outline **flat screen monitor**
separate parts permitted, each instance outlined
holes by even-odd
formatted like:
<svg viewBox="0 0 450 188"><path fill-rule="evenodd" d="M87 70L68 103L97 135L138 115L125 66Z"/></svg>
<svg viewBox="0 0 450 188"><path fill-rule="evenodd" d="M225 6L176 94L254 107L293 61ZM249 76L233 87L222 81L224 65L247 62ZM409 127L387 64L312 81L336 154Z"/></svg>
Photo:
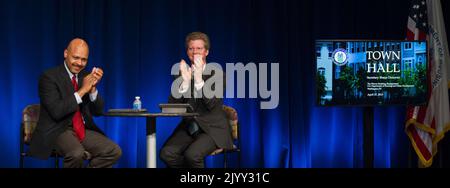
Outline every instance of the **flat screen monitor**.
<svg viewBox="0 0 450 188"><path fill-rule="evenodd" d="M427 98L427 73L428 66L427 45L426 41L398 41L376 40L316 40L315 46L316 50L315 82L316 90L316 105L321 106L348 105L367 106L394 105L422 105L426 104Z"/></svg>

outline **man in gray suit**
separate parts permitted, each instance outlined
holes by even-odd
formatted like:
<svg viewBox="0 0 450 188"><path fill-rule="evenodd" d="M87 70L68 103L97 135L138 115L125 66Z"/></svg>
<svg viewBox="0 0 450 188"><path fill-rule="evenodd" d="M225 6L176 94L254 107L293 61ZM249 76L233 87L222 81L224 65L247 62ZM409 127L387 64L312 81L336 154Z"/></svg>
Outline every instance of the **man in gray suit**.
<svg viewBox="0 0 450 188"><path fill-rule="evenodd" d="M98 116L102 114L104 103L102 97L98 93L96 86L103 76L103 71L99 68L94 68L90 73L84 70L87 64L89 51L88 44L82 39L76 38L71 41L64 53L64 63L43 73L39 79L40 115L38 123L32 136L30 148L30 155L43 159L47 159L53 150L64 156L64 168L77 168L82 167L87 154L92 156L91 160L88 166L94 168L111 167L121 157L121 150L119 146L105 136L99 128L94 123L92 116Z"/></svg>
<svg viewBox="0 0 450 188"><path fill-rule="evenodd" d="M205 82L215 74L209 75L203 74L206 67L206 58L209 54L210 44L208 36L200 32L194 32L187 35L186 40L186 46L187 54L191 63L189 68L185 61L181 59L180 66L180 71L183 82L175 95L180 96L185 93L191 91L192 93L191 97L187 97L175 98L172 92L169 98L169 103L185 103L190 104L193 108L193 112L199 113L199 116L192 118L184 118L180 123L161 150L160 155L161 159L166 163L168 167L175 168L204 168L204 157L208 155L218 148L231 149L233 145L231 134L231 129L227 121L226 115L223 109L223 99L215 96L211 97L207 95L198 95L204 88ZM197 92L198 97L194 96Z"/></svg>

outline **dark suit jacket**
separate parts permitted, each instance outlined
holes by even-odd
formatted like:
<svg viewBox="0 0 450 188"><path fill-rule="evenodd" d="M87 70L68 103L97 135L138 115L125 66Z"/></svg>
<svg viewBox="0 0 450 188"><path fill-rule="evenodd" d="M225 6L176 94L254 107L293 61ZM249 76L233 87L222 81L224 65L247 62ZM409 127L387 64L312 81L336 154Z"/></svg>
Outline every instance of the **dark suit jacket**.
<svg viewBox="0 0 450 188"><path fill-rule="evenodd" d="M90 101L89 94L87 94L82 98L83 102L78 106L74 93L75 91L64 64L61 65L46 71L40 76L39 83L40 111L39 121L34 132L33 133L30 146L30 155L33 156L44 159L48 158L51 153L52 149L55 149L55 143L58 136L72 125L72 117L79 107L80 108L85 124L86 129L94 130L103 134L99 128L95 124L92 118L92 115L98 116L102 115L104 103L100 95L97 95L97 99L93 102ZM78 75L78 83L79 87L81 89L83 78L90 73L83 70Z"/></svg>
<svg viewBox="0 0 450 188"><path fill-rule="evenodd" d="M227 149L232 149L233 145L231 133L231 128L229 124L225 113L223 110L223 98L215 98L217 97L209 98L205 97L205 95L202 95L202 98L184 98L184 97L177 99L171 95L169 97L169 103L187 103L191 105L196 113L200 115L194 118L198 123L201 129L213 139L217 147ZM193 120L190 118L184 118L177 128L178 129L187 126L188 121ZM214 71L212 75L203 75L204 82L214 75ZM187 91L196 91L191 83L192 90L191 88ZM225 84L225 78L224 81Z"/></svg>

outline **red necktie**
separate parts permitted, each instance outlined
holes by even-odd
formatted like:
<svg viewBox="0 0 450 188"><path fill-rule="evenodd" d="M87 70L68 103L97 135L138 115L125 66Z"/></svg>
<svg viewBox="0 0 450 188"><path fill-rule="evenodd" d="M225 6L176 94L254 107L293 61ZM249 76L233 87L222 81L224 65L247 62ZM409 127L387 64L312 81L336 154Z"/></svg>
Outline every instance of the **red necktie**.
<svg viewBox="0 0 450 188"><path fill-rule="evenodd" d="M80 110L79 106L77 109L77 110L74 115L72 120L73 124L73 128L76 135L80 141L80 142L84 139L85 135L85 128L84 124ZM75 92L78 91L78 85L76 81L76 77L75 74L72 78L72 84L74 88Z"/></svg>

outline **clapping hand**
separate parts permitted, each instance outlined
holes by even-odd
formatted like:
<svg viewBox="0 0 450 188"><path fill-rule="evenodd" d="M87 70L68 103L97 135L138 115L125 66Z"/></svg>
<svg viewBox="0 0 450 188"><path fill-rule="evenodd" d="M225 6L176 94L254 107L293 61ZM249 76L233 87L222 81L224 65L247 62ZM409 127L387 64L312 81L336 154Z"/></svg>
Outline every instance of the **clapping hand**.
<svg viewBox="0 0 450 188"><path fill-rule="evenodd" d="M90 93L94 93L96 90L96 86L98 82L100 82L101 79L103 75L103 70L100 68L95 67L91 70L93 71L89 74L93 77L94 81L92 87L90 91Z"/></svg>
<svg viewBox="0 0 450 188"><path fill-rule="evenodd" d="M183 83L189 83L192 77L192 71L190 67L189 68L187 64L183 58L180 62L180 69L183 80Z"/></svg>
<svg viewBox="0 0 450 188"><path fill-rule="evenodd" d="M194 62L192 66L193 71L194 75L194 81L197 83L201 83L203 81L202 77L203 69L204 61L203 63L202 55L194 55Z"/></svg>

